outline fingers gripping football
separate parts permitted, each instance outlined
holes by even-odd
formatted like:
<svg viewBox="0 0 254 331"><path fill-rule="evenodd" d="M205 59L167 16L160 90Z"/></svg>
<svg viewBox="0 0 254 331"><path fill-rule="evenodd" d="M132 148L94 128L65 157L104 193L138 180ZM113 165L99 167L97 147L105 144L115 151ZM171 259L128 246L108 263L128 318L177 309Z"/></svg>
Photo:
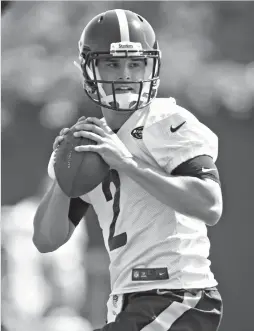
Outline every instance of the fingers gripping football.
<svg viewBox="0 0 254 331"><path fill-rule="evenodd" d="M78 123L75 127L76 132L74 132L74 136L77 137L82 137L86 138L91 139L97 143L97 145L102 144L103 144L104 140L103 138L107 137L106 136L106 131L101 122L99 119L95 119L99 121L97 121L93 123L89 123L89 119L87 119L87 121L82 123ZM94 147L96 148L96 144Z"/></svg>
<svg viewBox="0 0 254 331"><path fill-rule="evenodd" d="M81 122L86 120L86 118L87 117L83 116L79 118L77 122L73 127L69 128L65 128L61 129L61 132L60 130L59 134L55 139L53 145L53 150L55 150L60 144L63 140L65 135L71 130L74 128L77 123L81 123Z"/></svg>
<svg viewBox="0 0 254 331"><path fill-rule="evenodd" d="M95 137L96 134L97 135L101 137L105 137L105 133L103 129L102 128L97 126L98 125L90 124L86 122L86 123L77 124L75 127L76 132L77 131L75 135L78 137L83 135L79 133L83 133L86 132L93 133Z"/></svg>
<svg viewBox="0 0 254 331"><path fill-rule="evenodd" d="M76 153L75 148L80 145L85 146L91 146L96 143L95 139L91 139L84 135L87 133L95 136L99 139L104 139L97 134L91 131L85 131L88 130L93 130L102 134L104 133L90 125L86 126L84 121L79 121L66 134L63 141L56 150L56 160L54 165L55 175L59 185L65 194L70 197L77 197L89 192L101 183L108 172L109 168L108 164L103 160L99 154L87 152L88 153ZM76 137L75 133L80 133L84 133ZM76 131L78 127L80 131Z"/></svg>
<svg viewBox="0 0 254 331"><path fill-rule="evenodd" d="M69 128L64 128L60 131L59 136L56 137L54 142L53 145L53 149L54 151L63 140L64 139L64 135L68 133L66 132L69 132Z"/></svg>
<svg viewBox="0 0 254 331"><path fill-rule="evenodd" d="M108 164L113 167L119 167L124 159L133 157L126 147L116 134L112 131L106 123L99 119L95 118L88 118L86 123L81 125L77 125L77 127L80 131L74 133L74 137L81 137L93 140L97 144L89 144L76 146L75 149L78 152L95 152L99 154L104 160Z"/></svg>
<svg viewBox="0 0 254 331"><path fill-rule="evenodd" d="M102 137L100 137L100 136L93 133L94 132L82 131L78 131L80 132L75 132L74 135L76 137L82 137L91 139L97 143L98 144L102 144L103 142Z"/></svg>

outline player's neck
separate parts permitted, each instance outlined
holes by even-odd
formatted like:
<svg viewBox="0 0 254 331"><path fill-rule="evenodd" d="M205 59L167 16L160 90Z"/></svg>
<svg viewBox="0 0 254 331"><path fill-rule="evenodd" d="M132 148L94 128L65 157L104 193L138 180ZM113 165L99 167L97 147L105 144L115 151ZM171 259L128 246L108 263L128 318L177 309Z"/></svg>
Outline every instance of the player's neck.
<svg viewBox="0 0 254 331"><path fill-rule="evenodd" d="M102 113L109 127L114 131L120 129L123 124L128 120L133 113L134 112L128 111L115 111L105 108L100 108L102 109Z"/></svg>
<svg viewBox="0 0 254 331"><path fill-rule="evenodd" d="M122 126L135 112L136 111L116 111L106 108L101 107L102 113L108 125L113 131L115 130L119 130ZM146 107L141 110L145 110L149 107Z"/></svg>

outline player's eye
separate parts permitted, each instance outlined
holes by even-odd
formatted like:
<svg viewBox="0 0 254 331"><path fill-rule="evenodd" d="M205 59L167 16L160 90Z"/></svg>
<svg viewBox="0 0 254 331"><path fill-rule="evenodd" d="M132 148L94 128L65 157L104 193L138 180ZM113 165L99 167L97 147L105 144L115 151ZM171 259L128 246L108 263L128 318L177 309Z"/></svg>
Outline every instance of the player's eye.
<svg viewBox="0 0 254 331"><path fill-rule="evenodd" d="M146 59L138 59L140 60L133 61L129 64L131 68L142 68L146 65L145 60Z"/></svg>
<svg viewBox="0 0 254 331"><path fill-rule="evenodd" d="M136 68L140 67L142 63L139 61L135 62L132 62L130 65L131 68Z"/></svg>
<svg viewBox="0 0 254 331"><path fill-rule="evenodd" d="M118 63L116 62L108 62L107 65L107 67L113 68L117 68L118 67Z"/></svg>

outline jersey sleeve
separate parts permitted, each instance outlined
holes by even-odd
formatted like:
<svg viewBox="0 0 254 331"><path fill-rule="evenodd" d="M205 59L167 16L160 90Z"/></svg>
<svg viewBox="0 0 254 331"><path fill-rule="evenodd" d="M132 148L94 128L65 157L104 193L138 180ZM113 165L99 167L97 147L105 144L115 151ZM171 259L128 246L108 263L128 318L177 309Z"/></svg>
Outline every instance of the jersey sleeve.
<svg viewBox="0 0 254 331"><path fill-rule="evenodd" d="M188 160L200 155L209 155L215 163L218 153L218 137L210 129L203 124L192 114L185 109L176 105L172 105L170 111L158 109L150 114L143 132L143 140L145 147L161 168L170 173L179 165Z"/></svg>
<svg viewBox="0 0 254 331"><path fill-rule="evenodd" d="M174 176L187 176L196 177L202 179L210 179L216 182L221 186L218 170L211 157L206 155L201 155L190 159L176 167L171 173Z"/></svg>
<svg viewBox="0 0 254 331"><path fill-rule="evenodd" d="M85 215L90 205L90 204L79 197L77 198L71 198L70 201L68 217L69 219L73 224L76 227Z"/></svg>

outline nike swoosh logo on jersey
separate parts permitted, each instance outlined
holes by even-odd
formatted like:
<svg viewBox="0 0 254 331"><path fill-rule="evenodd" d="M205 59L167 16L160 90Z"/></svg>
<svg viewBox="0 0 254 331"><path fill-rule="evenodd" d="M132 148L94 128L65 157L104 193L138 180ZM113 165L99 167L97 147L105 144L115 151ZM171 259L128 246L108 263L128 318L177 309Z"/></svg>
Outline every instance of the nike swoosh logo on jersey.
<svg viewBox="0 0 254 331"><path fill-rule="evenodd" d="M205 173L208 172L212 171L216 171L216 169L214 168L204 168L204 167L200 170Z"/></svg>
<svg viewBox="0 0 254 331"><path fill-rule="evenodd" d="M171 125L170 129L172 133L173 133L180 129L186 122L185 120L184 122L179 125L175 127L174 127Z"/></svg>

